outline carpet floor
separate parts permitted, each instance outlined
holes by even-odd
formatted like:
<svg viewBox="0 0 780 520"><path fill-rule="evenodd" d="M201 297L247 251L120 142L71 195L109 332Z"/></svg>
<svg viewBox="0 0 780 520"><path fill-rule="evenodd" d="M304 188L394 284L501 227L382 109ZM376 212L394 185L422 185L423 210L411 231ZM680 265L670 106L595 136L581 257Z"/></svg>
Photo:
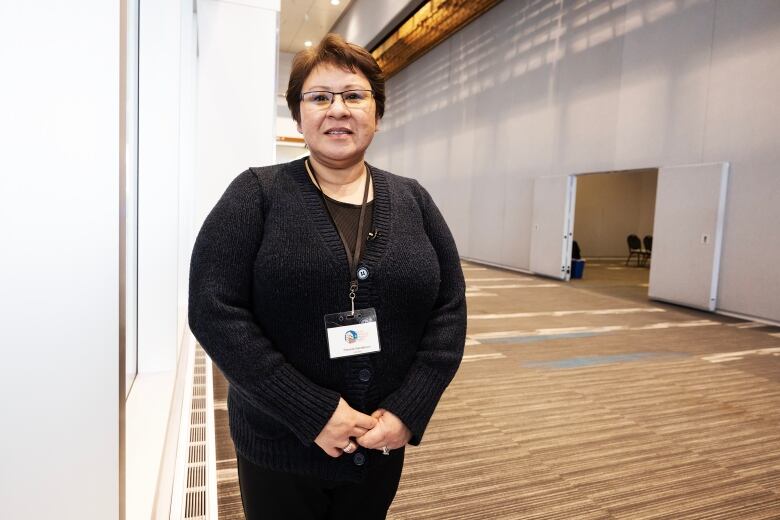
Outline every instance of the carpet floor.
<svg viewBox="0 0 780 520"><path fill-rule="evenodd" d="M780 519L780 329L647 300L648 268L624 266L622 261L593 261L587 263L583 279L564 283L465 262L469 311L468 338L463 364L442 399L420 446L408 448L402 482L388 516L390 520L609 519L690 519L715 520ZM215 405L219 514L221 520L243 519L234 452L228 429L226 403L227 383L215 368Z"/></svg>

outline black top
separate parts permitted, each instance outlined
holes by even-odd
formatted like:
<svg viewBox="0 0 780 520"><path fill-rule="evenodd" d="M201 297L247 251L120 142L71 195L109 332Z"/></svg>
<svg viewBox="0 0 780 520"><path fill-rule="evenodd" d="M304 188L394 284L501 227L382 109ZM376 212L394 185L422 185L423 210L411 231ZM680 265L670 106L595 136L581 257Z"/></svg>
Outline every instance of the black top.
<svg viewBox="0 0 780 520"><path fill-rule="evenodd" d="M357 235L361 209L361 205L342 202L331 198L323 194L327 206L334 223L344 236L350 249L350 254L354 254L354 249ZM364 256L366 242L369 238L369 234L373 231L372 221L373 217L373 200L367 203L366 210L364 229L363 245L361 249L359 260Z"/></svg>
<svg viewBox="0 0 780 520"><path fill-rule="evenodd" d="M377 313L381 352L330 360L324 321L325 314L350 310L349 285L352 277L343 244L324 206L321 195L308 176L302 159L290 163L246 170L233 181L204 222L193 248L190 275L189 324L196 338L229 381L228 406L231 435L238 453L253 463L270 469L340 481L363 481L366 470L383 457L380 451L360 448L355 453L332 459L313 442L334 412L341 396L354 408L367 414L383 407L399 417L412 432L411 444L418 444L440 398L458 368L464 348L466 325L465 283L456 246L446 224L428 193L413 179L396 176L370 166L374 184L373 226L380 234L367 243L361 264L369 274L359 285L355 300L356 309L373 307Z"/></svg>

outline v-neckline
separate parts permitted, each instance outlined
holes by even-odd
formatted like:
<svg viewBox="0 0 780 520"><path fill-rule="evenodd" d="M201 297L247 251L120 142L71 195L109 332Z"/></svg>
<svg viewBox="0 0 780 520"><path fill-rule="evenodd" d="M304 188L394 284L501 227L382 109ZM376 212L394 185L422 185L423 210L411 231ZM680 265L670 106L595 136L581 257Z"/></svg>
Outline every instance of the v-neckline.
<svg viewBox="0 0 780 520"><path fill-rule="evenodd" d="M324 205L323 199L317 187L311 180L304 163L305 159L300 159L290 163L292 177L296 180L300 188L299 192L308 217L323 240L333 259L347 271L349 264L341 239ZM367 242L360 264L370 268L379 264L385 253L390 232L390 215L391 211L388 179L386 173L366 163L370 171L374 188L373 209L373 225L369 228L379 232L377 237Z"/></svg>

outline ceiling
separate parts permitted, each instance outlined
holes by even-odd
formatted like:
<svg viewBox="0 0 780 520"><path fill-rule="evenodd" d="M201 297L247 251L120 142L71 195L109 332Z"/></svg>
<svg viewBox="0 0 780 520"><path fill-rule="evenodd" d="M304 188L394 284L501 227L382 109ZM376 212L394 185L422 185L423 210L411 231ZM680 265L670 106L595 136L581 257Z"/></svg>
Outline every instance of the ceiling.
<svg viewBox="0 0 780 520"><path fill-rule="evenodd" d="M316 45L319 41L333 26L341 14L353 0L340 0L340 4L336 6L332 5L330 0L281 0L279 44L281 52L296 53L305 48L304 43L307 39Z"/></svg>

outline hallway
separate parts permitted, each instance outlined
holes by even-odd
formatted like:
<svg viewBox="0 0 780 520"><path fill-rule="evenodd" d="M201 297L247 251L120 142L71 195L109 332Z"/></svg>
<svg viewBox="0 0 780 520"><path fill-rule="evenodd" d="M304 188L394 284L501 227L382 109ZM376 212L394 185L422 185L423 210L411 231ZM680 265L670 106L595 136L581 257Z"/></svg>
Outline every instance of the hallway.
<svg viewBox="0 0 780 520"><path fill-rule="evenodd" d="M0 411L6 425L0 468L0 520L192 520L243 518L227 411L227 382L212 365L199 341L267 412L312 438L326 418L312 422L306 390L267 396L305 373L364 408L402 385L396 354L413 353L417 339L390 340L416 329L413 292L436 278L429 249L389 244L409 237L419 215L431 242L443 237L429 217L443 216L466 270L468 315L459 314L459 337L425 344L460 347L466 320L465 358L418 446L408 448L405 475L388 517L395 520L780 519L780 271L767 259L780 258L780 241L771 239L780 222L780 95L780 0L478 0L159 0L40 1L0 3L0 41L6 50L0 98L7 100L0 128L0 191L4 244L0 281L6 377L0 379ZM380 312L385 348L362 376L356 360L322 366L339 383L313 371L326 352L312 316L280 326L326 279L310 240L336 243L333 232L316 238L317 209L281 177L234 183L250 166L279 173L286 162L309 154L315 162L330 154L338 194L362 163L397 177L390 191L374 186L396 226L377 221L370 234L387 236L391 253L372 265L398 271L391 278L375 271L388 295L363 293ZM245 307L258 308L267 334L288 357L278 386L253 385L270 359L246 345L266 346ZM413 415L431 410L417 392L438 386L434 360L411 393L384 402L416 427ZM625 265L626 236L652 236L652 294L691 308L648 300L650 269ZM248 284L249 267L267 275L266 261L290 278L267 291ZM316 78L342 51L361 64L350 77ZM583 278L565 282L574 239L588 261ZM272 233L280 239L258 262L259 244ZM337 126L315 126L326 113L344 120ZM362 460L353 454L340 461L348 468ZM428 258L403 267L421 251ZM412 220L393 210L409 207Z"/></svg>
<svg viewBox="0 0 780 520"><path fill-rule="evenodd" d="M622 262L592 262L587 266L584 279L568 284L464 262L469 308L468 340L463 364L441 402L420 447L408 449L404 477L388 518L396 520L489 519L619 519L680 518L770 519L780 515L780 329L646 300L648 269L622 268ZM215 384L220 519L243 519L225 407L226 385L220 375Z"/></svg>

